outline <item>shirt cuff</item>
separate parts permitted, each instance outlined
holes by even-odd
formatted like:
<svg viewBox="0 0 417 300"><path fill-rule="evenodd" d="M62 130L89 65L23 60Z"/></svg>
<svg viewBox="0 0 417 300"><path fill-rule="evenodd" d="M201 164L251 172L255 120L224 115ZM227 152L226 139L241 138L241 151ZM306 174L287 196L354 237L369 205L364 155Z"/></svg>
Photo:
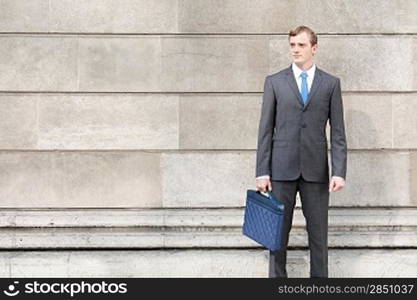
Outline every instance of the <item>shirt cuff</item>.
<svg viewBox="0 0 417 300"><path fill-rule="evenodd" d="M270 176L268 175L264 175L256 177L256 179L270 179Z"/></svg>

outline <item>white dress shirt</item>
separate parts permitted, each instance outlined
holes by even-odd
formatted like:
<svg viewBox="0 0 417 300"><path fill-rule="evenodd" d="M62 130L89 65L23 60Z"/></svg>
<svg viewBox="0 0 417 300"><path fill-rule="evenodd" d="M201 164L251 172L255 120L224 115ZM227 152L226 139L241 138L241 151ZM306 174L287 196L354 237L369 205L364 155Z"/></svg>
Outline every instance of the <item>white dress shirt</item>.
<svg viewBox="0 0 417 300"><path fill-rule="evenodd" d="M296 80L298 88L301 94L301 84L302 80L301 73L304 71L301 69L293 62L292 64L292 68L294 76ZM315 73L316 67L315 63L313 63L312 67L309 68L311 69L306 70L308 76L307 77L308 92L310 92L311 88Z"/></svg>
<svg viewBox="0 0 417 300"><path fill-rule="evenodd" d="M292 69L298 88L301 94L301 87L302 79L301 74L304 70L300 69L293 61L292 65ZM307 71L307 78L308 92L310 92L315 73L316 67L315 63L313 63L313 65L307 70L305 70L306 73ZM268 179L271 177L268 175L263 175L256 178L257 179ZM331 177L334 178L344 179L343 177L335 176Z"/></svg>

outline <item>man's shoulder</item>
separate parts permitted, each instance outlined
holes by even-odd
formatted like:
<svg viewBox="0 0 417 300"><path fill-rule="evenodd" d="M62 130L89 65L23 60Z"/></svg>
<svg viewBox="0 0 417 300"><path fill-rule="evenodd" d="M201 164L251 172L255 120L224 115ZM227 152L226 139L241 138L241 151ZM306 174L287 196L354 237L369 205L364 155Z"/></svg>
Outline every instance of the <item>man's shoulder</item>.
<svg viewBox="0 0 417 300"><path fill-rule="evenodd" d="M288 73L292 72L291 66L284 68L266 76L266 78L270 78L272 80L280 79L287 75ZM322 75L324 79L336 83L334 82L340 81L340 78L316 66L316 72L318 72Z"/></svg>
<svg viewBox="0 0 417 300"><path fill-rule="evenodd" d="M328 72L323 70L324 69L318 68L316 66L316 71L320 72L320 73L324 78L324 79L328 80L332 82L335 82L339 80L340 82L340 78Z"/></svg>
<svg viewBox="0 0 417 300"><path fill-rule="evenodd" d="M274 73L268 75L265 77L272 79L277 79L282 77L285 76L288 71L291 70L290 67L289 67L282 69Z"/></svg>

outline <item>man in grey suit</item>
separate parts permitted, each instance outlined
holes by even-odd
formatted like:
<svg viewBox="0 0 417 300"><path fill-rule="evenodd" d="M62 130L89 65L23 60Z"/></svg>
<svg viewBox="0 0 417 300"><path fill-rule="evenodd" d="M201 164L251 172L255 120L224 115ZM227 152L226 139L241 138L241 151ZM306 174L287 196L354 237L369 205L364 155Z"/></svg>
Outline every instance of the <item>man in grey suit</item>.
<svg viewBox="0 0 417 300"><path fill-rule="evenodd" d="M302 210L306 223L310 253L310 277L328 277L328 220L329 192L341 190L345 184L347 161L347 153L340 79L316 67L312 60L317 50L317 35L307 26L300 26L289 32L289 42L293 63L289 67L267 76L265 80L261 115L258 133L258 141L256 159L256 188L264 193L268 190L285 203L283 234L284 247L277 251L270 251L269 277L287 277L286 267L288 238L291 228L297 190L300 194ZM332 176L329 181L329 173L326 126L328 120L330 129Z"/></svg>

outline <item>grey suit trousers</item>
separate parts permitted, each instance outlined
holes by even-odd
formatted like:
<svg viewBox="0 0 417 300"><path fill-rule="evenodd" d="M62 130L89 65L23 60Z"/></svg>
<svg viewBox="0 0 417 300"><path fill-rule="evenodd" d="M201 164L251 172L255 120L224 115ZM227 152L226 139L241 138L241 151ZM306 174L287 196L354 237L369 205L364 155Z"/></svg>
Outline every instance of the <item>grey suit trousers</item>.
<svg viewBox="0 0 417 300"><path fill-rule="evenodd" d="M289 234L292 226L293 214L297 190L300 194L303 215L306 220L306 227L308 235L308 242L310 253L310 277L328 277L328 233L329 183L307 182L301 175L298 179L289 181L280 181L272 180L272 194L285 203L283 231L283 240L284 246L279 251L270 251L269 273L269 277L288 277L286 269L287 253L287 247L289 238Z"/></svg>

